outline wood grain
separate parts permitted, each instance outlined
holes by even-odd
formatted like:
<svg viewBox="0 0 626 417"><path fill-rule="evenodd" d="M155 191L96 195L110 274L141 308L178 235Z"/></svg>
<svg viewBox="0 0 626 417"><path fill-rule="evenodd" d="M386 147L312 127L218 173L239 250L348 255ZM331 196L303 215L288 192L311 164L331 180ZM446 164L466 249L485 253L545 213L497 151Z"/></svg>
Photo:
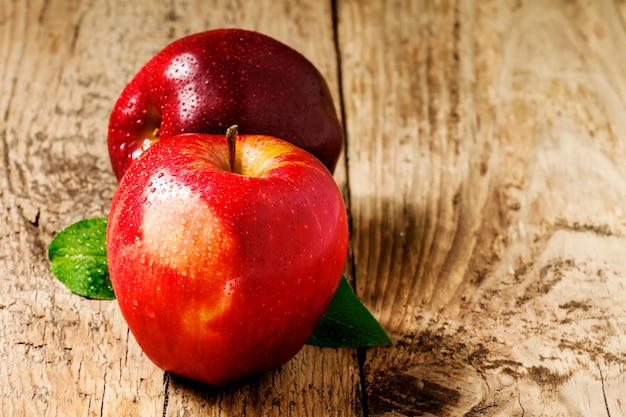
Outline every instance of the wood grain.
<svg viewBox="0 0 626 417"><path fill-rule="evenodd" d="M0 5L0 416L193 416L197 415L302 416L626 416L626 348L626 55L626 1L494 0L291 1L159 0L109 1L7 0ZM348 202L351 224L351 251L347 269L360 297L391 334L395 346L375 349L321 349L308 346L280 370L225 389L214 389L161 372L141 353L114 302L86 300L73 295L48 272L47 246L56 233L77 219L107 215L116 183L107 157L106 130L109 113L118 94L145 61L169 42L187 34L217 27L238 27L259 30L298 49L314 62L329 82L347 132L346 151L335 176Z"/></svg>
<svg viewBox="0 0 626 417"><path fill-rule="evenodd" d="M348 2L340 3L339 34L348 139L348 173L354 230L354 272L359 294L393 332L396 347L368 351L364 365L368 415L544 415L624 415L624 347L626 324L625 251L626 165L623 51L624 35L623 6L605 2L397 2L383 4Z"/></svg>

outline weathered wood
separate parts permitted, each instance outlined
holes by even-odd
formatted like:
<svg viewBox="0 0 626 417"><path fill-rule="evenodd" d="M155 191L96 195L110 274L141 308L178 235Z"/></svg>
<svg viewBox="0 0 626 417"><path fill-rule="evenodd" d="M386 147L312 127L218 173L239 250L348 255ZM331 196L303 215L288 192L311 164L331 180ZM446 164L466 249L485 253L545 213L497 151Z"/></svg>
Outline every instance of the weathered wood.
<svg viewBox="0 0 626 417"><path fill-rule="evenodd" d="M381 4L374 2L340 2L338 26L348 140L348 165L354 249L354 273L358 292L392 332L397 343L393 349L368 350L364 368L368 415L512 415L573 416L626 415L625 394L626 288L626 127L623 5L607 2L524 2L403 1Z"/></svg>
<svg viewBox="0 0 626 417"><path fill-rule="evenodd" d="M625 416L626 283L626 56L626 3L606 1L354 1L179 1L141 0L108 2L7 0L0 3L0 391L0 416L273 415L598 416ZM394 338L394 347L357 351L307 347L281 369L245 383L218 390L163 373L147 360L129 333L115 302L86 300L73 295L49 274L46 249L55 233L80 218L106 215L116 185L105 147L108 115L119 92L146 60L170 41L186 34L222 26L258 29L300 50L322 70L343 113L348 136L345 161L335 174L350 206L352 249L348 267L359 295Z"/></svg>

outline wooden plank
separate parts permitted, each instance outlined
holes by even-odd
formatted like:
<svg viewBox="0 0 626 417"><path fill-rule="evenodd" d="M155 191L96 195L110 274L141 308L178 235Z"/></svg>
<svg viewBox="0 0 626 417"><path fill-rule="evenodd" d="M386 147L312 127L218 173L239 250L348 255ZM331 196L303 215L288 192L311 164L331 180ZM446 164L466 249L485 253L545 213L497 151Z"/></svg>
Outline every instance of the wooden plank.
<svg viewBox="0 0 626 417"><path fill-rule="evenodd" d="M0 415L452 415L624 415L626 320L625 308L626 162L624 19L626 8L622 2L548 1L337 2L342 93L348 133L347 170L341 165L336 177L349 198L353 231L351 266L358 292L396 340L393 348L363 350L366 403L361 404L359 364L355 351L307 348L280 370L225 390L216 390L159 372L143 355L132 338L114 302L87 301L72 295L48 272L45 248L57 231L79 218L105 215L116 184L107 161L105 141L108 114L117 95L143 62L168 42L188 33L220 26L239 26L263 31L301 50L323 71L339 104L339 94L331 2L248 1L233 6L227 0L100 2L12 1L0 3L0 269L0 379Z"/></svg>
<svg viewBox="0 0 626 417"><path fill-rule="evenodd" d="M106 130L110 109L123 87L146 60L170 41L189 33L228 25L260 30L285 42L304 53L321 69L338 99L337 69L330 2L304 1L246 1L233 5L228 1L159 1L145 0L102 2L28 1L13 0L0 3L0 153L0 270L4 274L0 283L0 415L23 416L66 415L112 416L163 415L360 415L359 367L355 350L335 350L307 347L282 369L255 380L223 390L214 390L162 373L147 360L130 335L115 302L85 300L72 294L49 273L46 249L54 234L74 221L91 216L106 216L116 183L107 159ZM337 181L345 183L340 169Z"/></svg>
<svg viewBox="0 0 626 417"><path fill-rule="evenodd" d="M626 338L626 256L626 94L624 8L623 2L543 1L406 1L384 2L340 1L338 19L343 91L349 147L347 153L353 233L354 272L358 293L392 333L396 347L366 351L365 369L367 415L527 416L626 416L623 400Z"/></svg>

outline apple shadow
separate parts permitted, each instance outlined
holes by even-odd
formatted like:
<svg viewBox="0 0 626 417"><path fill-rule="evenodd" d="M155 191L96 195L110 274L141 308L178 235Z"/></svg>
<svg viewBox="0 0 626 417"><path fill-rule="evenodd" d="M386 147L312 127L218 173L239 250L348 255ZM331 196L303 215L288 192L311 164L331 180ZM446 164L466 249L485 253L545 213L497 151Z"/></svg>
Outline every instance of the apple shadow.
<svg viewBox="0 0 626 417"><path fill-rule="evenodd" d="M425 167L389 168L397 180L394 184L376 185L362 179L350 181L349 209L351 230L350 267L357 293L368 307L373 308L385 322L401 323L397 316L415 308L436 312L471 298L472 291L480 284L480 277L493 261L495 243L502 235L507 215L493 183L494 167L490 161L473 155L478 150L468 149L472 155L454 157L454 163L445 164L426 161L439 158L424 158ZM372 175L372 181L379 177Z"/></svg>
<svg viewBox="0 0 626 417"><path fill-rule="evenodd" d="M400 199L363 196L352 196L350 212L351 228L351 241L350 266L356 292L368 308L376 310L383 320L390 320L398 308L412 303L435 309L439 307L437 291L444 281L450 262L447 258L448 249L444 241L455 239L449 230L456 227L452 218L446 220L432 208L418 203L408 198ZM455 207L456 203L451 201L450 206Z"/></svg>

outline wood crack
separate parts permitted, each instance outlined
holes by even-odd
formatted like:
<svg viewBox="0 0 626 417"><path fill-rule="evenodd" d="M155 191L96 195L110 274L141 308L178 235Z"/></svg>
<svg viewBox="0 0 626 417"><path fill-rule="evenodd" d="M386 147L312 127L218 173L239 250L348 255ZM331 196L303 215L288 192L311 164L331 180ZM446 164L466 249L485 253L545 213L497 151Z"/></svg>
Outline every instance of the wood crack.
<svg viewBox="0 0 626 417"><path fill-rule="evenodd" d="M343 194L347 211L349 234L353 236L353 223L351 205L351 185L349 171L348 132L346 124L345 99L341 47L339 28L339 13L337 0L331 0L331 11L333 43L335 55L334 59L336 63L336 72L338 88L338 107L343 129L344 140L343 144L344 150L344 161L346 179ZM364 348L357 348L357 360L360 396L357 401L361 401L361 412L363 417L369 416L368 403L368 398L365 380L365 371L364 367L366 360L366 354L367 350ZM353 274L353 280L352 284L356 292L356 271L354 253L350 248L348 256L348 268Z"/></svg>
<svg viewBox="0 0 626 417"><path fill-rule="evenodd" d="M106 398L107 384L107 377L108 373L106 367L104 370L104 374L103 378L104 382L103 387L102 398L100 406L100 417L104 416L104 407Z"/></svg>
<svg viewBox="0 0 626 417"><path fill-rule="evenodd" d="M609 408L605 386L605 383L603 373L600 365L598 363L597 366L599 371L601 384L603 399L605 407L607 414L608 417L611 417L611 414Z"/></svg>
<svg viewBox="0 0 626 417"><path fill-rule="evenodd" d="M522 412L521 417L524 417L525 415L525 409L522 404L521 401L521 394L518 392L517 400Z"/></svg>
<svg viewBox="0 0 626 417"><path fill-rule="evenodd" d="M169 400L169 391L170 379L170 375L168 372L164 372L163 379L164 390L164 394L163 411L162 416L165 417L167 416L167 412Z"/></svg>

